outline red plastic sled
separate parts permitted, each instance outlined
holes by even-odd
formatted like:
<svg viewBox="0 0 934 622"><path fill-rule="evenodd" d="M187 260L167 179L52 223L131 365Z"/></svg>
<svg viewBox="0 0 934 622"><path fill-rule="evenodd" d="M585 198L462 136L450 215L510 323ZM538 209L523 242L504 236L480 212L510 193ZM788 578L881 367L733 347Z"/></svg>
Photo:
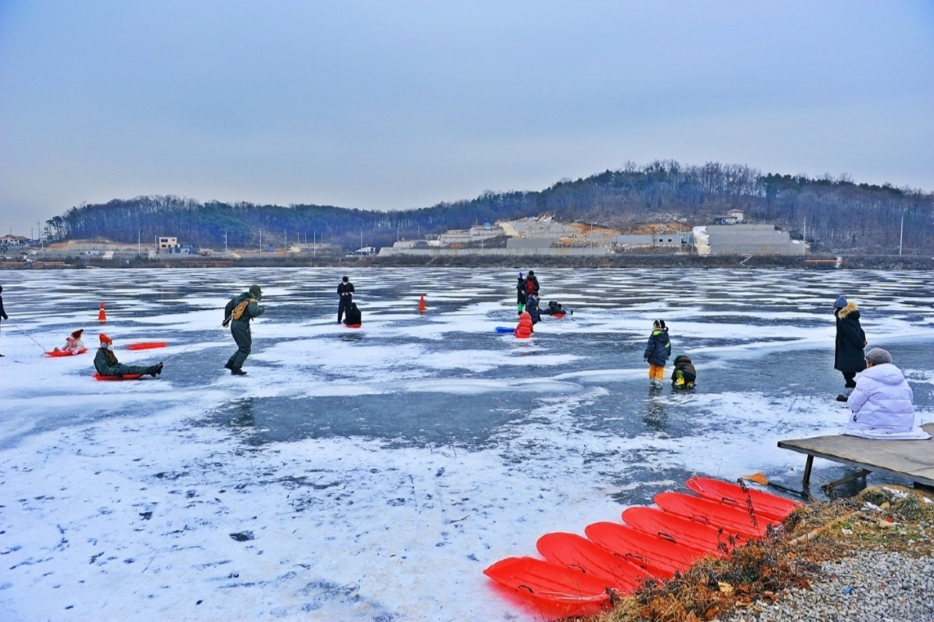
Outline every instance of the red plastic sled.
<svg viewBox="0 0 934 622"><path fill-rule="evenodd" d="M561 606L565 616L594 614L604 608L609 602L609 595L602 580L587 574L569 568L531 557L511 557L499 561L484 570L484 574L505 587L526 598Z"/></svg>
<svg viewBox="0 0 934 622"><path fill-rule="evenodd" d="M122 376L105 376L95 373L94 378L99 381L110 381L133 380L137 380L141 379L144 374L126 374Z"/></svg>
<svg viewBox="0 0 934 622"><path fill-rule="evenodd" d="M746 540L737 534L732 534L727 530L694 522L682 517L654 508L637 506L626 509L622 514L623 521L637 530L676 544L688 546L720 556L725 556L733 551L734 545L742 545Z"/></svg>
<svg viewBox="0 0 934 622"><path fill-rule="evenodd" d="M346 324L345 322L345 326L348 328L355 328L353 329L361 328L362 324Z"/></svg>
<svg viewBox="0 0 934 622"><path fill-rule="evenodd" d="M622 557L644 569L657 578L667 578L690 567L694 562L706 556L707 552L685 545L675 544L657 537L618 523L598 522L585 527L585 534L595 543L613 553Z"/></svg>
<svg viewBox="0 0 934 622"><path fill-rule="evenodd" d="M805 504L755 489L748 489L745 493L739 485L715 479L702 477L692 477L686 483L686 487L704 498L712 500L725 505L738 507L745 511L747 507L747 499L757 514L776 520L783 521L798 508Z"/></svg>
<svg viewBox="0 0 934 622"><path fill-rule="evenodd" d="M83 354L87 352L87 348L85 348L75 352L68 350L56 350L45 352L45 356L50 357L62 357L73 356Z"/></svg>
<svg viewBox="0 0 934 622"><path fill-rule="evenodd" d="M131 343L126 345L127 348L131 350L142 350L151 349L162 348L167 346L167 342L141 342L137 343Z"/></svg>
<svg viewBox="0 0 934 622"><path fill-rule="evenodd" d="M604 581L605 586L623 593L629 593L638 588L647 576L647 572L598 546L591 541L576 534L557 532L543 535L537 542L537 548L540 554L550 562L578 570Z"/></svg>
<svg viewBox="0 0 934 622"><path fill-rule="evenodd" d="M654 499L656 504L667 512L678 515L696 522L723 528L729 531L738 533L747 538L760 538L766 535L767 525L778 526L780 522L762 515L755 514L755 524L753 524L753 518L745 508L730 506L684 493L672 492L664 492L656 495Z"/></svg>
<svg viewBox="0 0 934 622"><path fill-rule="evenodd" d="M557 319L562 319L566 317L566 313L556 313L552 315L554 316L553 317Z"/></svg>

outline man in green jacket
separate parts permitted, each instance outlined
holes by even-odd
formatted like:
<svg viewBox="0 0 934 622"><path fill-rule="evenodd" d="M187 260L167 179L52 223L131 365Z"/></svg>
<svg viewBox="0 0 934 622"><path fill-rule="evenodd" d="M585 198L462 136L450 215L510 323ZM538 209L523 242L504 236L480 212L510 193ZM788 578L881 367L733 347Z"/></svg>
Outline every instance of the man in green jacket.
<svg viewBox="0 0 934 622"><path fill-rule="evenodd" d="M154 377L162 373L163 363L151 366L132 366L119 363L116 356L112 351L112 339L105 334L101 333L99 337L100 343L100 347L95 357L94 362L95 367L99 375L104 376L111 376L122 377L126 375L138 374L142 375L147 374Z"/></svg>
<svg viewBox="0 0 934 622"><path fill-rule="evenodd" d="M225 368L230 369L233 375L246 375L246 372L242 370L242 366L251 351L252 338L251 336L250 321L264 313L265 308L257 303L263 298L260 286L254 284L245 292L234 298L226 305L224 326L230 325L232 335L239 348L225 364Z"/></svg>

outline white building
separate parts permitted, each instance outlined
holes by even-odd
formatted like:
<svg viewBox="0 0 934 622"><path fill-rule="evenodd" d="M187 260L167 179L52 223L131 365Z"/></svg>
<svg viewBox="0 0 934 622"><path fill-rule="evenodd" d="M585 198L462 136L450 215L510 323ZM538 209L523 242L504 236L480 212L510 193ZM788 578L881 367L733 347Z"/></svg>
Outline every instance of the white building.
<svg viewBox="0 0 934 622"><path fill-rule="evenodd" d="M169 249L176 248L180 246L178 242L177 237L169 237L161 236L157 238L157 248L160 252L165 251Z"/></svg>

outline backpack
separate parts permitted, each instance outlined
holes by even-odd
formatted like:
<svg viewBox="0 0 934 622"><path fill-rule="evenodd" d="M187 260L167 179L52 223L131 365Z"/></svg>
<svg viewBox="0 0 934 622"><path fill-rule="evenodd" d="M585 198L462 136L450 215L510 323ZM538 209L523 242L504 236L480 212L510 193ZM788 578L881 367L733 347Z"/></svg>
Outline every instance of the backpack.
<svg viewBox="0 0 934 622"><path fill-rule="evenodd" d="M525 283L525 291L527 294L531 294L535 292L535 284L533 280L529 279L527 279Z"/></svg>
<svg viewBox="0 0 934 622"><path fill-rule="evenodd" d="M254 297L241 302L236 306L228 317L224 322L224 326L226 327L231 319L236 320L240 320L244 313L246 309L251 303L255 303L257 301Z"/></svg>

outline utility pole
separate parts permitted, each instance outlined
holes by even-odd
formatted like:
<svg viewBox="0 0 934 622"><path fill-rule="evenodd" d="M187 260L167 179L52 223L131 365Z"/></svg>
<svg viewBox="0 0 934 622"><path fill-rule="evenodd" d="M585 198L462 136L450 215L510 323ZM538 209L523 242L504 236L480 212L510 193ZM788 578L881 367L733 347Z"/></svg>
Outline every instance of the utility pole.
<svg viewBox="0 0 934 622"><path fill-rule="evenodd" d="M907 208L904 208L901 217L900 235L899 248L899 255L901 258L902 254L903 231L904 229L904 218L905 212Z"/></svg>
<svg viewBox="0 0 934 622"><path fill-rule="evenodd" d="M316 237L316 230L317 229L313 230L313 257L316 258L316 248L317 244Z"/></svg>
<svg viewBox="0 0 934 622"><path fill-rule="evenodd" d="M259 240L260 241L259 246L259 248L261 254L263 250L262 243L262 229L260 229Z"/></svg>
<svg viewBox="0 0 934 622"><path fill-rule="evenodd" d="M141 230L138 229L138 257L141 257Z"/></svg>
<svg viewBox="0 0 934 622"><path fill-rule="evenodd" d="M225 229L224 237L225 241L225 258L228 258L228 239L227 230Z"/></svg>

